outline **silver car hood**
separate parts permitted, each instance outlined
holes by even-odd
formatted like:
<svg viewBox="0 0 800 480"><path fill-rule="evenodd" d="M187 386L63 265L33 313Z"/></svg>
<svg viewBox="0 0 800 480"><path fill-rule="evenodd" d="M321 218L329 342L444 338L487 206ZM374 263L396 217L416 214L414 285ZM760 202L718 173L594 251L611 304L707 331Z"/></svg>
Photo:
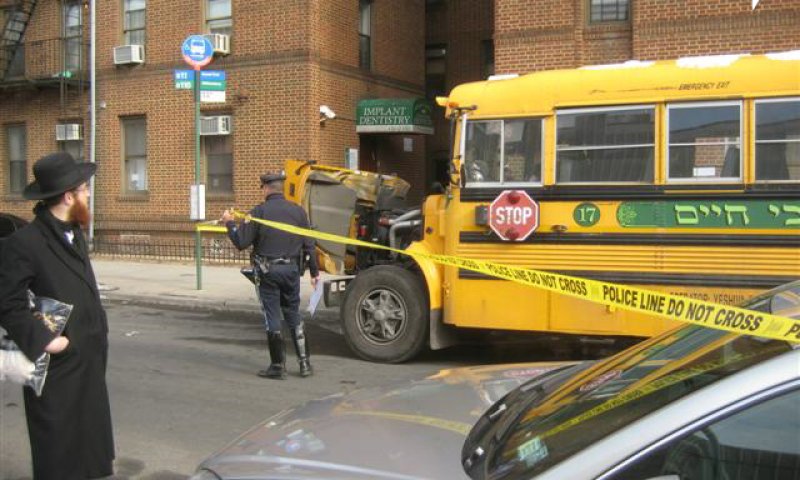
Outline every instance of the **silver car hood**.
<svg viewBox="0 0 800 480"><path fill-rule="evenodd" d="M508 392L524 382L565 364L561 363L526 363L464 368L445 370L423 380L398 385L360 390L347 394L335 394L279 413L254 428L202 463L201 467L212 471L224 480L245 479L357 479L466 478L460 464L461 447L470 429L484 411Z"/></svg>

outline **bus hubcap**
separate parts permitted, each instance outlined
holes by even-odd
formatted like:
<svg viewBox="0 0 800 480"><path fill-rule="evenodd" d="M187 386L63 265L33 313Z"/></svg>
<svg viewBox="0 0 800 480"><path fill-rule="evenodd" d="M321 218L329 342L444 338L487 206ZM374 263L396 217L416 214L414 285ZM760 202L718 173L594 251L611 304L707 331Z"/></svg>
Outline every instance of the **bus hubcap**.
<svg viewBox="0 0 800 480"><path fill-rule="evenodd" d="M406 309L405 304L401 297L391 290L383 289L377 289L370 292L363 300L359 313L358 324L362 334L371 341L378 343L387 343L396 340L401 334L406 324Z"/></svg>

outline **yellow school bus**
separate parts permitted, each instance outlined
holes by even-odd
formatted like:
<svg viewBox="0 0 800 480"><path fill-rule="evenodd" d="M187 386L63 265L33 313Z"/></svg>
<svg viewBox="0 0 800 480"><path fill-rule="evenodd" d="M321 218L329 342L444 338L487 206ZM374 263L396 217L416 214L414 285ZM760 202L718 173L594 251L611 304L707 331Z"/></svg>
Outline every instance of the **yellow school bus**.
<svg viewBox="0 0 800 480"><path fill-rule="evenodd" d="M419 209L382 204L380 197L396 199L404 184L398 179L299 163L287 164L289 196L306 206L316 227L410 250L472 258L661 290L721 303L736 303L755 293L800 277L800 51L761 55L730 55L649 62L639 61L539 73L459 85L445 98L437 99L452 124L452 176L443 193L429 196ZM576 337L649 337L671 326L667 321L583 301L460 269L366 249L320 244L321 258L331 272L348 274L327 287L330 294L344 291L340 317L348 344L363 358L394 363L414 357L423 347L440 348L452 343L454 329L481 329L538 332ZM520 217L521 228L516 231L495 204L512 198L531 198L537 218ZM343 197L344 182L362 186Z"/></svg>

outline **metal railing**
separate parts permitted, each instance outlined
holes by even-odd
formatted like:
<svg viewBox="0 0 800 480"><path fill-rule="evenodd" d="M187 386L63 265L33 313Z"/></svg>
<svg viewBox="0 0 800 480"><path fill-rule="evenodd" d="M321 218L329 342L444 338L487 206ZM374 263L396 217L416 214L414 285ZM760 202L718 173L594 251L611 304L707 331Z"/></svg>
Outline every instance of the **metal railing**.
<svg viewBox="0 0 800 480"><path fill-rule="evenodd" d="M87 69L86 43L79 38L56 38L22 43L18 45L0 46L0 58L5 60L0 65L5 67L5 71L0 71L0 81L5 83L19 81L50 82L73 81L85 80Z"/></svg>
<svg viewBox="0 0 800 480"><path fill-rule="evenodd" d="M94 255L117 259L187 261L195 259L195 244L193 238L157 238L146 236L105 236L101 235L94 238ZM214 237L202 237L202 259L204 263L223 264L249 264L249 250L238 251L225 236L216 236Z"/></svg>

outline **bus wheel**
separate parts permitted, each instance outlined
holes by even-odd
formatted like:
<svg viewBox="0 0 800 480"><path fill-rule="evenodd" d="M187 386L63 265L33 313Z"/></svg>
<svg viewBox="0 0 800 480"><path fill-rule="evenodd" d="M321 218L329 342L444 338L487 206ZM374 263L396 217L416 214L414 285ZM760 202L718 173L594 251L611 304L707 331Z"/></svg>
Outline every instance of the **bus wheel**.
<svg viewBox="0 0 800 480"><path fill-rule="evenodd" d="M347 293L340 312L346 343L357 355L367 360L390 363L398 363L406 361L418 354L426 344L428 331L428 304L423 282L410 271L394 266L376 266L359 273L347 287Z"/></svg>

